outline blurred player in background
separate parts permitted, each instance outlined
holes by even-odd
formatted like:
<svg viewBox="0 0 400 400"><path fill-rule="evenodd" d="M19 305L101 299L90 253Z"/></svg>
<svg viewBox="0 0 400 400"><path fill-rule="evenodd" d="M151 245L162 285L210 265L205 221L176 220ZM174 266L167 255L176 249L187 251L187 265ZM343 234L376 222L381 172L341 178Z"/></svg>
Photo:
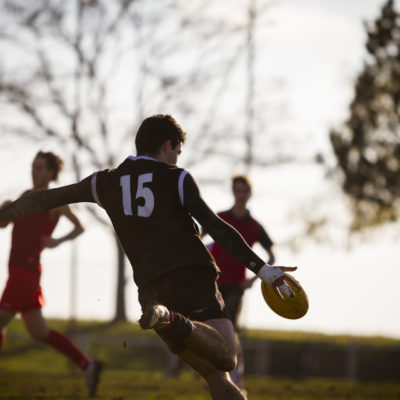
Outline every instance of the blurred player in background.
<svg viewBox="0 0 400 400"><path fill-rule="evenodd" d="M8 265L9 269L9 275L7 283L0 301L0 349L5 336L5 327L17 313L21 314L22 321L31 337L52 347L63 354L71 360L82 370L90 395L95 395L101 365L98 361L91 358L81 352L68 338L59 332L49 328L43 316L41 309L45 304L40 284L41 270L40 256L43 248L53 248L66 241L74 239L84 231L82 224L73 210L68 204L63 206L13 221L1 222L0 227L5 228L9 222L13 223L11 248ZM32 174L33 188L24 192L22 197L32 192L49 188L50 181L56 181L63 166L63 160L53 153L39 151L32 162ZM61 216L66 217L73 225L72 231L63 237L55 239L51 236ZM2 209L12 202L8 200L1 205Z"/></svg>
<svg viewBox="0 0 400 400"><path fill-rule="evenodd" d="M244 291L252 286L257 277L246 278L246 267L221 248L217 243L213 242L208 247L218 266L221 271L217 283L225 303L225 309L233 324L236 332L235 336L237 344L237 367L230 373L232 379L236 385L243 387L242 379L244 370L244 366L242 348L237 334L239 330L238 321L240 313ZM231 209L217 213L218 216L236 229L242 236L248 245L251 247L257 242L265 249L268 255L268 265L274 264L275 258L273 251L273 243L269 236L260 223L251 216L247 206L252 194L252 186L249 178L245 175L237 175L232 177L232 191L234 198L234 203Z"/></svg>
<svg viewBox="0 0 400 400"><path fill-rule="evenodd" d="M130 156L115 169L96 172L79 183L54 189L34 192L24 196L0 211L0 222L14 219L66 204L81 202L96 202L105 209L112 222L122 246L132 266L143 314L139 321L142 329L153 329L166 343L172 352L177 354L205 378L214 400L243 400L247 397L231 380L228 372L236 367L236 346L233 325L224 312L224 304L216 282L219 271L213 259L201 241L198 228L192 217L196 219L218 244L261 278L264 282L289 294L290 289L286 282L292 280L283 272L294 271L297 267L273 267L266 264L248 246L237 231L218 217L202 199L197 184L187 171L176 166L186 134L170 115L156 115L143 120L136 136L137 157Z"/></svg>

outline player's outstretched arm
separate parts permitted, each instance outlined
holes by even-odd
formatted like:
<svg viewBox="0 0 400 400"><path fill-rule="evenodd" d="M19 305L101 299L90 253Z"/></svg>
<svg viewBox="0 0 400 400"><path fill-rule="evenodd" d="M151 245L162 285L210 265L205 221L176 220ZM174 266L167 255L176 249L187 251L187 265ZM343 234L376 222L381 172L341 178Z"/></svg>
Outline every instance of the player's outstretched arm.
<svg viewBox="0 0 400 400"><path fill-rule="evenodd" d="M94 202L93 196L91 190L91 176L78 183L53 189L33 191L24 196L23 196L0 210L0 222L10 221L29 215L34 214L68 204L80 202Z"/></svg>
<svg viewBox="0 0 400 400"><path fill-rule="evenodd" d="M53 248L58 246L62 243L74 239L78 236L83 233L85 229L83 225L78 216L72 207L72 205L65 205L56 209L60 215L64 216L73 224L73 229L67 234L63 236L58 238L50 237L44 237L42 240L43 247L48 248Z"/></svg>
<svg viewBox="0 0 400 400"><path fill-rule="evenodd" d="M269 257L268 262L269 265L273 265L275 261L275 257L273 249L273 245L272 241L267 233L264 228L260 224L260 230L259 235L257 241L265 250L267 253Z"/></svg>
<svg viewBox="0 0 400 400"><path fill-rule="evenodd" d="M11 204L13 202L9 200L6 200L8 201L4 201L0 206L0 209L2 209ZM12 221L3 221L5 222L0 222L0 228L4 228L8 226L8 224Z"/></svg>
<svg viewBox="0 0 400 400"><path fill-rule="evenodd" d="M284 271L293 271L297 267L272 267L259 258L247 244L240 234L230 225L217 216L208 206L202 198L196 183L189 173L187 174L184 183L184 205L188 212L201 224L203 228L218 244L222 248L241 263L254 272L263 280L270 284L276 284L281 282L285 276Z"/></svg>

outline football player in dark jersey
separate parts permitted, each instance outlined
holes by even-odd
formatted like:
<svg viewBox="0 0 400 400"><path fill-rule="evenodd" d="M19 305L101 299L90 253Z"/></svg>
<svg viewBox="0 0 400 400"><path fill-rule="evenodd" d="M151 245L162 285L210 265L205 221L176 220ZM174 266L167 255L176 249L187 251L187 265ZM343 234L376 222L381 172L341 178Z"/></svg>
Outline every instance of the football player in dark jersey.
<svg viewBox="0 0 400 400"><path fill-rule="evenodd" d="M100 362L82 353L65 335L48 327L41 310L45 303L42 293L40 282L42 268L40 261L41 252L45 248L53 248L66 241L74 239L84 231L83 227L74 210L67 204L16 220L7 221L0 223L0 227L5 228L9 222L13 222L12 240L9 261L9 277L0 301L0 351L4 335L4 328L18 312L31 337L52 347L63 354L76 364L82 371L91 397L95 394L98 382L101 366ZM24 192L22 197L40 190L47 189L51 181L56 180L63 166L63 161L55 153L39 151L32 162L32 174L33 188ZM63 237L55 239L51 236L58 222L60 217L66 217L73 225L72 231ZM7 206L12 201L5 201L1 207Z"/></svg>
<svg viewBox="0 0 400 400"><path fill-rule="evenodd" d="M154 329L167 344L172 352L176 353L204 377L208 384L213 399L245 399L245 395L232 382L227 372L235 368L236 360L236 350L233 325L224 312L224 304L216 282L219 271L213 259L201 241L198 228L194 220L198 221L222 248L266 282L290 295L290 289L286 282L291 279L283 272L292 271L297 267L273 267L268 265L253 252L237 231L217 216L202 199L197 184L187 171L176 166L181 147L185 140L185 133L170 115L155 115L143 121L136 135L137 157L130 156L120 165L114 169L97 172L78 183L45 191L36 191L21 198L0 211L0 222L10 220L66 204L80 202L97 202L108 214L125 252L132 266L143 314L139 321L142 329Z"/></svg>

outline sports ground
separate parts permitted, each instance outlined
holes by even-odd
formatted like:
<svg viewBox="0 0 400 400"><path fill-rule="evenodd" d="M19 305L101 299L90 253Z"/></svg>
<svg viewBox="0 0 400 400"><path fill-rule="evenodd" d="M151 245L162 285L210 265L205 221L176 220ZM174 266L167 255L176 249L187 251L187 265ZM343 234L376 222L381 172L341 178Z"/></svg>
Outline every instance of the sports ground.
<svg viewBox="0 0 400 400"><path fill-rule="evenodd" d="M105 400L152 399L201 400L210 398L203 381L187 369L177 378L165 378L163 373L167 360L160 356L161 352L146 345L148 339L157 340L156 335L151 332L141 332L135 324L126 324L110 325L102 323L79 323L84 333L75 337L82 347L88 347L89 352L106 362L97 398ZM33 342L27 337L20 320L15 320L9 326L7 339L0 363L0 399L40 400L45 399L59 400L86 399L87 395L83 381L79 372L74 366L45 346ZM356 381L340 379L295 378L246 375L245 382L251 400L275 400L279 399L292 400L400 400L400 381ZM67 332L68 326L65 321L49 321L53 326ZM379 341L382 339L369 339Z"/></svg>

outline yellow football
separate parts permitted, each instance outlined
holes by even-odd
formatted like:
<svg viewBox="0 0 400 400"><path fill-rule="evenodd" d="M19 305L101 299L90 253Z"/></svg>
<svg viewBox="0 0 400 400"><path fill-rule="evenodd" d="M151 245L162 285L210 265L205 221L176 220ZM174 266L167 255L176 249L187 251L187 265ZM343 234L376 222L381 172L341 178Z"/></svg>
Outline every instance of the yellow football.
<svg viewBox="0 0 400 400"><path fill-rule="evenodd" d="M309 306L307 294L301 286L299 282L290 275L286 273L289 279L284 281L290 288L294 295L290 297L287 296L284 291L280 290L283 298L279 297L272 287L272 286L262 281L261 286L263 297L267 304L274 312L283 317L289 319L298 319L303 317L307 313ZM296 282L294 284L290 280ZM297 287L294 285L297 284Z"/></svg>

